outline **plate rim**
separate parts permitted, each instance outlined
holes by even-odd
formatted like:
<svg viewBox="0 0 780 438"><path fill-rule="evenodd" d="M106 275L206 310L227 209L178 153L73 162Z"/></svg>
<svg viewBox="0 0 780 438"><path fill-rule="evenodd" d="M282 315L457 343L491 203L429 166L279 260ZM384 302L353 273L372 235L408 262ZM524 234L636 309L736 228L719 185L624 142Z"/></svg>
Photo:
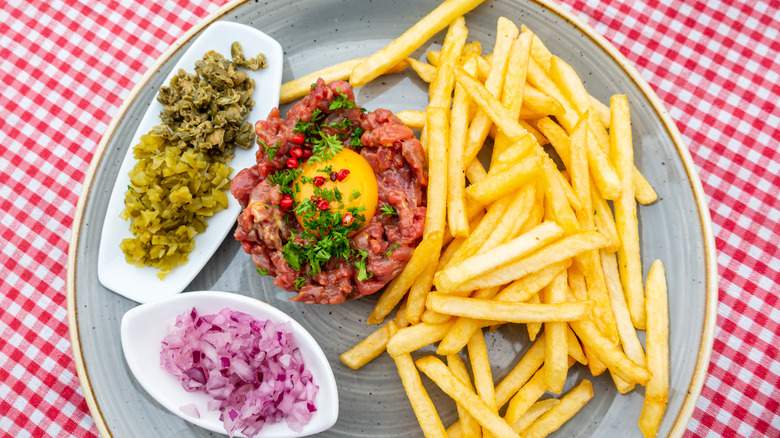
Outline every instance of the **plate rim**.
<svg viewBox="0 0 780 438"><path fill-rule="evenodd" d="M696 365L686 397L670 432L668 437L681 437L686 430L706 378L712 352L716 324L718 297L717 262L714 237L710 213L703 187L691 155L676 125L655 92L629 60L609 41L576 15L553 0L530 0L558 15L583 33L619 65L629 78L642 92L660 118L675 147L685 169L692 189L702 227L702 240L705 258L705 311L702 334ZM94 394L82 352L79 335L76 299L76 267L81 225L94 180L109 143L124 115L136 100L142 90L161 67L186 44L192 40L209 25L228 14L237 7L252 0L231 0L202 19L171 44L148 69L132 89L115 114L98 144L82 184L71 228L71 238L68 250L66 285L66 298L70 341L77 374L88 408L101 437L112 437Z"/></svg>

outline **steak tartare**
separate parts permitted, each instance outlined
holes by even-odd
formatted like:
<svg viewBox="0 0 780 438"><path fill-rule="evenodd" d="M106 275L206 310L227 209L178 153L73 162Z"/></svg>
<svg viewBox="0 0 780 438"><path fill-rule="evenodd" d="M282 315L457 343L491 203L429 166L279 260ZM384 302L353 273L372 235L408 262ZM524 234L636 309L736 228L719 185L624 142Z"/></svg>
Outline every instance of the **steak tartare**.
<svg viewBox="0 0 780 438"><path fill-rule="evenodd" d="M326 84L321 78L312 88L311 92L288 111L286 120L280 117L278 108L273 109L266 120L258 121L255 126L259 148L256 154L256 164L239 172L231 182L231 193L243 207L234 236L253 260L260 274L275 276L274 285L298 294L291 300L309 303L339 303L375 293L401 272L421 239L425 223L427 174L425 155L421 144L412 131L388 110L380 109L370 112L355 104L352 86L342 80ZM359 160L368 172L359 171L355 160Z"/></svg>

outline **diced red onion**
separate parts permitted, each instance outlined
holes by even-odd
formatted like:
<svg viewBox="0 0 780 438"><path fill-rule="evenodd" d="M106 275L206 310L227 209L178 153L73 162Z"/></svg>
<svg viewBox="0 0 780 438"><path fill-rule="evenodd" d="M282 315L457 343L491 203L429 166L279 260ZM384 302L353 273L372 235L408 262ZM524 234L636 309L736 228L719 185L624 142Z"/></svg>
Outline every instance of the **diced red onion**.
<svg viewBox="0 0 780 438"><path fill-rule="evenodd" d="M269 321L256 320L251 315L226 308L215 315L202 315L195 308L176 317L176 322L162 342L161 367L176 376L187 391L203 390L214 399L207 404L208 410L220 410L220 418L229 436L239 431L249 437L255 436L266 423L271 424L285 420L291 429L299 432L310 420L316 408L313 402L318 390L312 379L312 373L305 368L300 351L293 344L290 323L279 324ZM193 404L180 407L186 414L199 418L198 410Z"/></svg>

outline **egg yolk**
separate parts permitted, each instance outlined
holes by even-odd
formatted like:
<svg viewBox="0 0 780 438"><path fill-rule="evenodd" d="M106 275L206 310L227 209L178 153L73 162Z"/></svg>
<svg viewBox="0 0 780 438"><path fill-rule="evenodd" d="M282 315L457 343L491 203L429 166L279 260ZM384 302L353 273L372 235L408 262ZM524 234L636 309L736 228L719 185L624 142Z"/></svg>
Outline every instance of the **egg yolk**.
<svg viewBox="0 0 780 438"><path fill-rule="evenodd" d="M376 179L373 169L364 158L354 151L345 148L331 159L323 162L307 163L301 166L302 173L297 182L300 188L295 196L296 204L316 194L314 189L332 192L338 189L342 196L342 201L331 201L328 210L340 212L345 217L351 208L357 208L361 210L359 214L364 215L367 224L374 215L378 201L378 188ZM346 170L350 173L341 180L331 181L331 172L338 174L341 170ZM318 186L311 182L316 178L321 182L323 178L325 182ZM296 214L297 221L303 226L303 219Z"/></svg>

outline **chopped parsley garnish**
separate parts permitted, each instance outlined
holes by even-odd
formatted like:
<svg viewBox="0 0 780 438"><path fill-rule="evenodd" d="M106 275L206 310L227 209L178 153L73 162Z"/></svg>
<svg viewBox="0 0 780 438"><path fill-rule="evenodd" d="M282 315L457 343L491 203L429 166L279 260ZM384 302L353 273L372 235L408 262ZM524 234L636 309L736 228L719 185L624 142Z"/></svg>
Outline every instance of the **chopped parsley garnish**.
<svg viewBox="0 0 780 438"><path fill-rule="evenodd" d="M388 204L382 204L380 208L380 211L382 215L397 215L397 213L394 209L393 207Z"/></svg>
<svg viewBox="0 0 780 438"><path fill-rule="evenodd" d="M269 275L269 273L267 269L261 268L257 268L257 273L264 276Z"/></svg>
<svg viewBox="0 0 780 438"><path fill-rule="evenodd" d="M300 290L307 280L323 271L326 264L350 263L357 270L357 280L362 281L373 277L373 273L368 271L368 252L354 247L349 236L366 225L365 207L347 207L344 214L345 203L353 201L361 196L360 191L354 190L348 195L337 188L327 188L313 184L319 178L301 177L301 168L287 168L269 175L267 179L270 184L281 186L281 193L295 199L302 186L313 185L313 197L299 200L287 212L295 214L300 221L302 230L294 230L282 249L282 255L289 266L300 273L295 282L296 289ZM307 164L326 163L344 150L346 141L349 147L363 147L360 139L365 131L347 117L324 123L327 114L315 108L308 123L298 119L292 132L304 135L306 142L312 149ZM356 108L356 103L338 90L329 106L329 111ZM332 166L323 164L317 171L329 179L334 170ZM266 152L275 154L276 148L266 148ZM288 220L294 215L285 213L284 220ZM344 220L347 214L353 216Z"/></svg>
<svg viewBox="0 0 780 438"><path fill-rule="evenodd" d="M276 146L271 147L267 146L263 141L263 140L258 138L258 145L259 143L262 147L263 145L264 150L270 159L273 160L277 151L281 144L278 140L275 145Z"/></svg>
<svg viewBox="0 0 780 438"><path fill-rule="evenodd" d="M283 193L293 196L295 188L292 185L302 172L300 168L292 169L287 169L281 170L269 175L267 179L271 185L280 185L282 193Z"/></svg>
<svg viewBox="0 0 780 438"><path fill-rule="evenodd" d="M355 200L361 196L361 194L359 190L356 189L351 192L349 199L350 202Z"/></svg>
<svg viewBox="0 0 780 438"><path fill-rule="evenodd" d="M342 142L334 135L323 134L320 131L321 139L314 139L312 143L313 145L312 149L313 155L309 160L309 162L323 162L331 159L343 150L344 146Z"/></svg>
<svg viewBox="0 0 780 438"><path fill-rule="evenodd" d="M395 250L399 248L401 246L398 244L393 244L392 246L388 248L384 256L387 258L391 257Z"/></svg>
<svg viewBox="0 0 780 438"><path fill-rule="evenodd" d="M337 94L331 102L328 108L332 111L338 109L347 109L354 108L357 104L353 101L348 99L347 95L340 92L341 91L337 88Z"/></svg>

